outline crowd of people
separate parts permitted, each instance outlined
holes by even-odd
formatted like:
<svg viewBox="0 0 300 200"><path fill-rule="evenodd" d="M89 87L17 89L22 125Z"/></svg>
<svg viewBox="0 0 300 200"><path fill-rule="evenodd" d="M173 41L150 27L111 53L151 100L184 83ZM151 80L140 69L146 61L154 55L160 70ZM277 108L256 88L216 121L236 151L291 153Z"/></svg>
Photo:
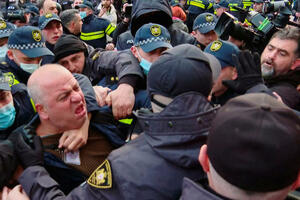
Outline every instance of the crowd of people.
<svg viewBox="0 0 300 200"><path fill-rule="evenodd" d="M262 0L139 0L126 1L114 0L10 0L0 3L0 192L0 200L34 200L89 199L128 200L145 199L217 200L221 199L262 200L300 199L300 139L300 9L300 0L269 2ZM251 33L261 39L262 48L253 48L256 41L244 32ZM256 27L254 16L260 16L260 26ZM288 20L281 28L283 16L288 16ZM267 24L274 27L265 33ZM245 12L251 13L245 18Z"/></svg>

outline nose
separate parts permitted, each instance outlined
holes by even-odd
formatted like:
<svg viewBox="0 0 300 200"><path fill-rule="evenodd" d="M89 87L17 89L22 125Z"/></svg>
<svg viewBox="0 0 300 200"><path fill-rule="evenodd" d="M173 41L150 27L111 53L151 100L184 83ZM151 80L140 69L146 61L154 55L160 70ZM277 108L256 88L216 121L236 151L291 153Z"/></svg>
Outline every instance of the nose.
<svg viewBox="0 0 300 200"><path fill-rule="evenodd" d="M271 50L268 54L268 59L274 60L276 57L277 53L274 49L272 52Z"/></svg>
<svg viewBox="0 0 300 200"><path fill-rule="evenodd" d="M81 96L79 91L73 91L71 95L71 99L70 97L72 103L80 103L78 102L82 101L82 96Z"/></svg>

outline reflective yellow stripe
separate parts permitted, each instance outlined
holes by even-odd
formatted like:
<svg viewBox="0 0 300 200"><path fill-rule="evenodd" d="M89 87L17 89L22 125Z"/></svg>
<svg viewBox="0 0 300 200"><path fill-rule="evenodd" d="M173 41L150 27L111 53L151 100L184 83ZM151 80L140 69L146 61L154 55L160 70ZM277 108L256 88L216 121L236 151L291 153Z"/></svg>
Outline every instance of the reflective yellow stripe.
<svg viewBox="0 0 300 200"><path fill-rule="evenodd" d="M35 104L33 100L32 99L31 97L30 100L30 101L32 105L34 112L36 112Z"/></svg>
<svg viewBox="0 0 300 200"><path fill-rule="evenodd" d="M121 122L121 123L131 125L131 124L133 120L134 119L122 119L118 121Z"/></svg>
<svg viewBox="0 0 300 200"><path fill-rule="evenodd" d="M231 11L239 11L236 9L232 7L234 6L238 7L238 3L231 3L229 4L230 10Z"/></svg>
<svg viewBox="0 0 300 200"><path fill-rule="evenodd" d="M81 35L80 38L81 39L85 41L89 40L93 40L102 38L106 35L103 33L102 34L87 36Z"/></svg>
<svg viewBox="0 0 300 200"><path fill-rule="evenodd" d="M203 9L205 9L205 5L201 3L193 1L189 3L191 4L189 5L191 5L202 8Z"/></svg>
<svg viewBox="0 0 300 200"><path fill-rule="evenodd" d="M210 9L213 5L211 2L207 8L208 9Z"/></svg>
<svg viewBox="0 0 300 200"><path fill-rule="evenodd" d="M106 28L105 32L108 36L109 35L115 30L116 26L112 24L108 24L110 25Z"/></svg>
<svg viewBox="0 0 300 200"><path fill-rule="evenodd" d="M81 32L81 35L86 36L90 36L100 34L105 32L103 31L99 31L95 32L91 32L87 33Z"/></svg>

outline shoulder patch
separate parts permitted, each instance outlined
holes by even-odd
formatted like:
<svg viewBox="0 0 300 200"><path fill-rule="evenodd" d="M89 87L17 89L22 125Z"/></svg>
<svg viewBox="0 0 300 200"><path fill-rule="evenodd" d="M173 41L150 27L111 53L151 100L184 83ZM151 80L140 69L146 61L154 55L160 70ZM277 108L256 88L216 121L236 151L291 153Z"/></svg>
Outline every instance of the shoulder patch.
<svg viewBox="0 0 300 200"><path fill-rule="evenodd" d="M112 174L110 164L108 160L106 160L91 174L92 175L88 178L87 183L93 187L104 189L108 189L112 187Z"/></svg>
<svg viewBox="0 0 300 200"><path fill-rule="evenodd" d="M98 52L94 54L92 58L93 62L94 61L100 56L100 52Z"/></svg>

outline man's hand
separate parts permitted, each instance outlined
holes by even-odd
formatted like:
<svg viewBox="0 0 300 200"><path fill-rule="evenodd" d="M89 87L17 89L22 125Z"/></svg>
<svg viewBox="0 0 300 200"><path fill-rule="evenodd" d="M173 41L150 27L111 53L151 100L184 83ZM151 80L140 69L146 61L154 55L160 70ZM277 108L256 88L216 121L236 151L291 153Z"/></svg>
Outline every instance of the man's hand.
<svg viewBox="0 0 300 200"><path fill-rule="evenodd" d="M38 165L43 166L44 162L43 153L43 145L40 137L36 135L33 135L25 134L22 132L18 132L18 131L11 134L8 139L13 143L15 150L16 153L24 169L31 166L35 166Z"/></svg>
<svg viewBox="0 0 300 200"><path fill-rule="evenodd" d="M128 84L122 83L124 84L120 84L117 89L113 91L108 94L105 101L108 106L112 106L112 108L113 114L116 119L120 119L124 118L132 113L132 110L135 102L135 98L134 91L133 87Z"/></svg>
<svg viewBox="0 0 300 200"><path fill-rule="evenodd" d="M82 127L78 129L67 131L66 130L60 138L58 148L64 148L66 153L72 151L70 152L76 151L87 143L89 126L91 115L89 112L88 115Z"/></svg>
<svg viewBox="0 0 300 200"><path fill-rule="evenodd" d="M115 47L113 43L108 43L105 48L105 50L109 51L113 51Z"/></svg>
<svg viewBox="0 0 300 200"><path fill-rule="evenodd" d="M25 192L22 188L21 185L19 185L15 186L11 191L9 188L5 187L3 188L2 199L3 200L29 200L29 198Z"/></svg>
<svg viewBox="0 0 300 200"><path fill-rule="evenodd" d="M96 97L96 99L100 107L105 106L103 105L107 105L106 104L105 100L108 94L108 92L112 91L111 90L110 88L99 86L95 86L93 87Z"/></svg>
<svg viewBox="0 0 300 200"><path fill-rule="evenodd" d="M247 90L256 85L260 83L263 83L262 75L261 74L260 57L258 53L254 53L254 55L251 54L250 51L246 50L247 51L241 51L237 57L237 55L233 55L233 59L235 63L235 66L237 70L238 78L235 80L224 80L222 83L229 88L236 92L240 94L244 94Z"/></svg>

